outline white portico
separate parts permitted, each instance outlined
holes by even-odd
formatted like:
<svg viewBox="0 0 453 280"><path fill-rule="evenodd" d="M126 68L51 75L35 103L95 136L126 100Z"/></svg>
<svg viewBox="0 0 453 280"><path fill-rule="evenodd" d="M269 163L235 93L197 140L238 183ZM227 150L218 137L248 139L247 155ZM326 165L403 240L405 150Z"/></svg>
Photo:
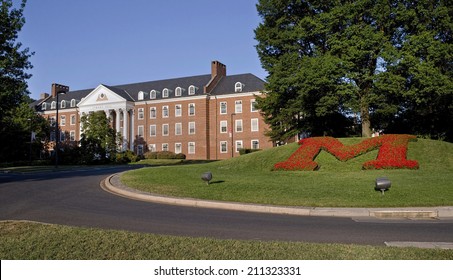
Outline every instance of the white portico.
<svg viewBox="0 0 453 280"><path fill-rule="evenodd" d="M104 111L106 115L110 120L114 129L119 133L123 139L123 145L122 149L124 150L128 149L133 150L134 128L134 99L124 90L111 87L101 84L92 91L78 104L80 116L98 111Z"/></svg>

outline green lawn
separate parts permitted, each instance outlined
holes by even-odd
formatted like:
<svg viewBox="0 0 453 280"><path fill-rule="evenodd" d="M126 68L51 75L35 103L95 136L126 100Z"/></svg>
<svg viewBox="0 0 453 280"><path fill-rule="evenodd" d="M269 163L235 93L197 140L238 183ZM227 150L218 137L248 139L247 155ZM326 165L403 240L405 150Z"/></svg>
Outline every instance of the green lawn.
<svg viewBox="0 0 453 280"><path fill-rule="evenodd" d="M144 234L121 231L92 229L23 222L11 222L0 222L0 259L4 260L15 259L49 259L74 260L81 259L86 260L101 259L120 260L124 259L175 260L232 260L236 259L247 260L265 260L269 259L282 260L288 259L313 260L344 260L384 259L413 260L419 259L448 260L453 259L453 250L408 248L396 248L380 246L347 245L341 244L320 244L296 242L273 242L226 240L219 240L208 238L197 238L166 236L150 234Z"/></svg>
<svg viewBox="0 0 453 280"><path fill-rule="evenodd" d="M271 171L273 165L277 162L286 160L298 147L296 143L242 156L229 160L200 164L153 167L127 172L120 178L128 186L149 192L180 197L186 197L215 200L293 206L336 207L398 207L421 206L453 206L453 143L421 139L417 141L409 143L408 158L418 160L420 164L420 170L361 170L362 162L376 158L378 150L342 163L323 150L315 160L322 166L319 171ZM383 196L374 190L375 179L382 176L388 177L392 183L391 189ZM212 171L214 179L210 185L206 185L200 178L203 172ZM358 138L340 139L347 146L362 140Z"/></svg>

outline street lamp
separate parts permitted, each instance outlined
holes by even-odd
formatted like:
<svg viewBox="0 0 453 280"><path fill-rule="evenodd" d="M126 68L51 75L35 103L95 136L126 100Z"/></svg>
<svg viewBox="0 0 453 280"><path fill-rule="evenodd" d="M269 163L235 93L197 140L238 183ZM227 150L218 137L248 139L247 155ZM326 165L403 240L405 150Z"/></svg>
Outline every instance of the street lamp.
<svg viewBox="0 0 453 280"><path fill-rule="evenodd" d="M231 125L230 129L231 133L230 138L231 136L231 158L235 157L234 156L234 133L233 116L237 115L235 113L231 113Z"/></svg>
<svg viewBox="0 0 453 280"><path fill-rule="evenodd" d="M33 133L33 120L34 119L30 118L28 120L30 123L30 137L29 154L29 163L31 166L32 162L32 141L34 140Z"/></svg>

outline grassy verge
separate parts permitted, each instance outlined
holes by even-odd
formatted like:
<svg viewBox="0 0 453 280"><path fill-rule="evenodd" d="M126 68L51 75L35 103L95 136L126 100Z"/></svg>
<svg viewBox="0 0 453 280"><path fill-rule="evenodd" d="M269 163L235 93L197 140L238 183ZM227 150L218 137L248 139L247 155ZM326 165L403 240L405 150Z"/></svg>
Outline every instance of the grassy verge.
<svg viewBox="0 0 453 280"><path fill-rule="evenodd" d="M292 259L328 260L345 259L352 260L375 259L398 259L409 260L422 259L449 260L453 259L453 250L408 248L399 248L372 246L333 244L319 244L295 242L271 242L228 240L220 240L205 238L198 238L178 237L135 233L120 231L81 228L24 222L0 222L0 259L85 259L89 260L98 259L150 259L177 260L181 259L202 260L206 259L219 260L232 260L236 259L249 260L255 260L274 259L279 260Z"/></svg>
<svg viewBox="0 0 453 280"><path fill-rule="evenodd" d="M238 202L296 206L333 207L399 207L422 206L444 206L453 205L453 144L444 142L420 139L409 144L408 158L418 160L420 164L420 170L361 170L362 162L376 158L377 150L345 162L340 162L327 152L321 152L316 160L321 166L320 171L271 171L273 165L288 158L298 148L297 144L289 145L241 156L233 159L203 164L170 166L146 168L125 173L121 179L128 186L148 192L174 196ZM374 190L375 178L384 176L392 181L392 188L383 196ZM207 185L201 181L200 175L209 170L213 173L212 185ZM349 145L360 141L360 139L341 139L343 143Z"/></svg>

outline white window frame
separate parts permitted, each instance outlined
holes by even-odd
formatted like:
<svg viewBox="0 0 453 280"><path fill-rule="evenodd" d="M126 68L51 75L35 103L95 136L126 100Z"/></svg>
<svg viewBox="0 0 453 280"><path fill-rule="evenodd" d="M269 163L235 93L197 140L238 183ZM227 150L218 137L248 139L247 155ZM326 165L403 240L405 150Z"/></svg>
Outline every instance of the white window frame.
<svg viewBox="0 0 453 280"><path fill-rule="evenodd" d="M76 107L76 100L74 99L72 99L70 103L70 107Z"/></svg>
<svg viewBox="0 0 453 280"><path fill-rule="evenodd" d="M239 153L239 149L243 149L243 140L235 140L235 152L238 153ZM239 144L241 145L238 145Z"/></svg>
<svg viewBox="0 0 453 280"><path fill-rule="evenodd" d="M251 141L251 148L254 149L259 149L259 144L260 146L259 141L258 139L254 139L252 140ZM257 143L257 147L254 147L254 142L256 142Z"/></svg>
<svg viewBox="0 0 453 280"><path fill-rule="evenodd" d="M72 130L70 132L70 141L75 141L75 132L76 131Z"/></svg>
<svg viewBox="0 0 453 280"><path fill-rule="evenodd" d="M168 98L169 96L170 90L168 88L164 88L162 92L162 97L164 98Z"/></svg>
<svg viewBox="0 0 453 280"><path fill-rule="evenodd" d="M191 116L195 116L196 114L196 112L195 103L189 103L188 106L188 115ZM193 107L193 112L191 112L192 110Z"/></svg>
<svg viewBox="0 0 453 280"><path fill-rule="evenodd" d="M144 92L143 91L139 91L138 94L138 100L143 100L144 98Z"/></svg>
<svg viewBox="0 0 453 280"><path fill-rule="evenodd" d="M162 124L162 136L169 136L169 132L170 128L169 124Z"/></svg>
<svg viewBox="0 0 453 280"><path fill-rule="evenodd" d="M182 153L182 143L175 143L175 153L177 154Z"/></svg>
<svg viewBox="0 0 453 280"><path fill-rule="evenodd" d="M54 109L56 109L56 101L52 101L51 104L51 110Z"/></svg>
<svg viewBox="0 0 453 280"><path fill-rule="evenodd" d="M162 149L162 151L169 151L169 147L168 143L162 143L162 147L161 145Z"/></svg>
<svg viewBox="0 0 453 280"><path fill-rule="evenodd" d="M60 108L66 108L66 101L64 100L63 99L60 103Z"/></svg>
<svg viewBox="0 0 453 280"><path fill-rule="evenodd" d="M255 105L257 104L256 100L254 99L253 98L250 102L250 111L253 112L258 112L258 110Z"/></svg>
<svg viewBox="0 0 453 280"><path fill-rule="evenodd" d="M228 133L228 121L224 120L222 121L220 121L220 133Z"/></svg>
<svg viewBox="0 0 453 280"><path fill-rule="evenodd" d="M252 132L256 132L259 131L259 119L257 118L252 118L251 121L251 130Z"/></svg>
<svg viewBox="0 0 453 280"><path fill-rule="evenodd" d="M220 113L221 115L226 114L227 114L228 110L227 102L220 102ZM223 107L224 105L224 111L223 109L222 105Z"/></svg>
<svg viewBox="0 0 453 280"><path fill-rule="evenodd" d="M237 93L242 92L244 86L245 85L240 82L236 82L235 85L235 92Z"/></svg>
<svg viewBox="0 0 453 280"><path fill-rule="evenodd" d="M236 119L235 122L235 132L240 133L241 131L242 133L244 129L243 127L243 123L242 119ZM240 131L239 129L240 127Z"/></svg>
<svg viewBox="0 0 453 280"><path fill-rule="evenodd" d="M175 90L175 96L182 96L182 94L184 91L185 90L181 87L177 87Z"/></svg>
<svg viewBox="0 0 453 280"><path fill-rule="evenodd" d="M194 154L196 153L196 149L195 142L188 142L188 154Z"/></svg>
<svg viewBox="0 0 453 280"><path fill-rule="evenodd" d="M157 126L155 124L151 124L153 125L150 125L150 137L156 137L157 135Z"/></svg>
<svg viewBox="0 0 453 280"><path fill-rule="evenodd" d="M76 115L75 114L71 114L70 117L70 125L76 125Z"/></svg>
<svg viewBox="0 0 453 280"><path fill-rule="evenodd" d="M138 120L143 120L144 118L144 108L138 108L138 111L137 116Z"/></svg>
<svg viewBox="0 0 453 280"><path fill-rule="evenodd" d="M175 135L182 135L182 123L175 123Z"/></svg>
<svg viewBox="0 0 453 280"><path fill-rule="evenodd" d="M148 148L150 152L155 152L156 150L156 144L150 144L149 143Z"/></svg>
<svg viewBox="0 0 453 280"><path fill-rule="evenodd" d="M182 115L182 105L180 104L176 104L175 107L175 117L181 117Z"/></svg>
<svg viewBox="0 0 453 280"><path fill-rule="evenodd" d="M61 126L65 126L66 124L66 117L67 116L63 115L61 116L60 117L60 121L59 125Z"/></svg>
<svg viewBox="0 0 453 280"><path fill-rule="evenodd" d="M228 141L220 141L220 153L228 153Z"/></svg>
<svg viewBox="0 0 453 280"><path fill-rule="evenodd" d="M155 90L151 90L150 93L150 99L156 99L157 95L157 91Z"/></svg>
<svg viewBox="0 0 453 280"><path fill-rule="evenodd" d="M169 116L169 107L168 105L164 105L163 107L162 105L162 118L168 118Z"/></svg>
<svg viewBox="0 0 453 280"><path fill-rule="evenodd" d="M150 110L150 119L156 119L157 115L157 108L155 107L151 107ZM154 110L154 114L152 113Z"/></svg>
<svg viewBox="0 0 453 280"><path fill-rule="evenodd" d="M137 128L137 136L140 138L144 138L144 127L143 125L139 125Z"/></svg>
<svg viewBox="0 0 453 280"><path fill-rule="evenodd" d="M236 114L241 113L242 113L242 100L236 100L235 103L235 112Z"/></svg>
<svg viewBox="0 0 453 280"><path fill-rule="evenodd" d="M189 85L189 90L188 95L195 95L196 93L196 89L198 88L193 85L191 85L190 87Z"/></svg>
<svg viewBox="0 0 453 280"><path fill-rule="evenodd" d="M194 122L188 122L188 134L190 135L192 135L196 134L196 123Z"/></svg>

